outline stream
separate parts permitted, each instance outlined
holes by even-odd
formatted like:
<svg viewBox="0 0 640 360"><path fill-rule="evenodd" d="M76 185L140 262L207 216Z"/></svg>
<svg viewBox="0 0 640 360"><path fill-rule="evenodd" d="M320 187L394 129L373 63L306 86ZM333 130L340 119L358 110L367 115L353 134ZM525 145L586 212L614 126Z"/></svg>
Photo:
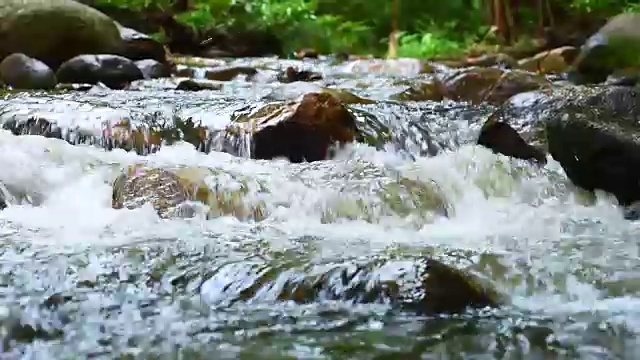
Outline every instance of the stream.
<svg viewBox="0 0 640 360"><path fill-rule="evenodd" d="M87 92L10 94L0 97L0 123L37 116L55 120L64 140L0 131L0 190L16 198L0 215L0 359L602 359L633 359L640 350L640 259L638 222L625 221L611 196L598 192L595 204L585 200L551 156L544 167L500 155L473 144L491 107L449 102L401 102L390 99L420 77L405 67L381 69L374 74L320 60L235 59L229 62L261 69L251 82L241 78L222 83L221 89L194 92L174 91L170 78L144 81L129 90L115 91L96 87ZM323 73L322 86L343 89L376 103L348 105L357 116L370 116L390 130L391 143L375 147L357 143L340 150L333 160L295 164L282 159L251 160L241 146L231 155L212 142L205 153L182 141L144 156L118 149L106 152L100 139L105 121L192 118L212 129L222 129L234 112L275 99L293 99L319 85L308 83L281 84L273 79L275 72L292 64ZM123 166L139 163L160 167L182 166L214 168L216 185L226 189L245 188L239 203L264 215L258 220L224 214L215 218L160 219L151 206L116 210L111 208L112 181ZM477 275L509 298L501 308L476 310L457 315L428 316L397 307L383 298L372 302L344 295L353 287L339 279L359 265L369 268L360 285L393 279L402 287L410 282L413 270L426 255ZM375 190L401 178L428 185L439 201L435 212L433 201L401 193L383 202ZM322 285L311 301L280 301L288 282L312 277Z"/></svg>

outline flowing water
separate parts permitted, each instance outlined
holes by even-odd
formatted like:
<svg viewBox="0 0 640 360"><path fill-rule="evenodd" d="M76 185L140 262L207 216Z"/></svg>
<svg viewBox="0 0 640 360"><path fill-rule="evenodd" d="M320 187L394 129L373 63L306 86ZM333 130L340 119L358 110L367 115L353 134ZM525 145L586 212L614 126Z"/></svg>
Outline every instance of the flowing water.
<svg viewBox="0 0 640 360"><path fill-rule="evenodd" d="M202 359L539 359L633 359L640 350L640 263L637 223L625 221L610 196L599 194L593 203L571 185L559 165L551 159L544 168L498 155L472 144L489 109L451 104L387 101L416 76L386 68L386 73L364 74L353 68L314 64L325 76L324 84L349 90L358 95L380 100L376 105L352 105L352 111L372 117L391 130L392 143L377 148L358 143L340 151L334 160L294 165L284 160L259 161L215 151L204 153L182 142L143 157L123 150L106 151L94 144L73 145L57 139L0 132L0 180L2 192L10 196L9 207L0 212L0 359L163 358ZM100 136L103 122L127 118L191 116L214 128L223 126L235 110L270 98L296 96L309 84L278 85L265 70L260 79L226 82L220 91L176 92L154 85L135 91L96 91L66 94L17 94L0 101L3 120L39 115L55 120L68 134ZM111 209L111 181L122 166L143 162L152 166L196 166L216 169L215 184L226 189L246 188L241 200L247 207L262 207L263 218L255 220L231 216L160 219L150 205L132 210ZM394 279L410 288L411 273L425 256L432 256L483 277L509 299L503 308L472 311L461 315L428 317L396 306L381 296L372 301L348 294L357 285ZM284 301L279 297L288 282L314 278L322 288L304 301ZM411 190L390 192L392 199L381 197L380 190L401 180L429 190L432 197L418 198ZM363 265L369 270L348 282L340 281L341 275ZM262 59L237 60L272 68L286 63Z"/></svg>

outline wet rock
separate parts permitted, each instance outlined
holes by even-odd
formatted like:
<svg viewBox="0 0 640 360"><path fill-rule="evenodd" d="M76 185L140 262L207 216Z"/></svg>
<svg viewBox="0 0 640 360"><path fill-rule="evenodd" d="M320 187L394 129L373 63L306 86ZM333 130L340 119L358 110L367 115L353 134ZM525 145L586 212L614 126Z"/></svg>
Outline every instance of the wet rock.
<svg viewBox="0 0 640 360"><path fill-rule="evenodd" d="M640 13L630 12L617 15L612 18L601 28L587 40L580 50L580 54L576 58L569 73L570 80L578 84L599 83L605 81L608 75L618 69L631 68L640 68Z"/></svg>
<svg viewBox="0 0 640 360"><path fill-rule="evenodd" d="M608 88L585 90L581 94L557 103L563 107L546 119L546 129L549 151L554 159L558 161L574 184L587 190L601 189L614 195L621 205L629 205L640 200L640 140L640 126L636 120L640 117L639 90L631 87L608 87Z"/></svg>
<svg viewBox="0 0 640 360"><path fill-rule="evenodd" d="M261 264L254 269L243 269L241 274L246 274L254 281L248 282L246 276L242 279L225 276L229 271L218 271L201 285L204 289L212 285L225 290L224 298L233 301L250 301L261 296L267 288L271 296L280 301L293 301L297 303L310 303L321 300L347 301L360 304L373 303L386 303L397 309L414 311L424 315L450 314L461 313L469 309L500 306L504 300L495 290L472 275L432 258L420 258L418 259L394 260L382 259L377 261L328 264L281 270L282 266L272 268L265 264ZM217 299L204 298L206 301L215 303Z"/></svg>
<svg viewBox="0 0 640 360"><path fill-rule="evenodd" d="M309 48L305 48L303 49L299 49L294 52L294 57L297 59L301 60L307 58L317 59L319 55L317 51L315 49Z"/></svg>
<svg viewBox="0 0 640 360"><path fill-rule="evenodd" d="M508 55L499 53L497 54L485 54L475 58L470 58L466 59L464 66L481 67L490 67L495 66L503 68L509 69L517 67L517 61L512 57Z"/></svg>
<svg viewBox="0 0 640 360"><path fill-rule="evenodd" d="M252 113L236 116L232 124L226 131L225 137L234 149L243 148L236 143L245 141L248 135L251 139L251 146L250 157L258 159L272 159L278 157L284 157L293 162L314 161L324 160L328 158L330 148L335 142L346 143L353 141L357 131L354 117L335 96L327 93L309 93L302 96L298 101L286 103L275 103L267 105Z"/></svg>
<svg viewBox="0 0 640 360"><path fill-rule="evenodd" d="M626 207L623 210L623 215L624 219L629 220L635 221L636 220L640 220L640 202L636 202Z"/></svg>
<svg viewBox="0 0 640 360"><path fill-rule="evenodd" d="M64 83L60 83L56 85L55 90L62 91L62 92L69 91L78 91L85 92L90 90L96 85L92 84L86 84Z"/></svg>
<svg viewBox="0 0 640 360"><path fill-rule="evenodd" d="M302 95L310 93L325 93L330 94L339 99L344 104L372 104L376 101L369 99L363 98L343 89L340 89L324 87L316 83L302 82L295 82L289 83L275 89L265 97L266 100L285 101L298 99Z"/></svg>
<svg viewBox="0 0 640 360"><path fill-rule="evenodd" d="M168 64L167 51L162 44L147 35L130 28L125 27L116 22L122 41L121 49L117 54L134 61L145 60L149 59L154 60L161 64Z"/></svg>
<svg viewBox="0 0 640 360"><path fill-rule="evenodd" d="M161 218L180 217L192 217L196 211L193 201L208 206L207 217L214 217L226 215L231 215L243 220L248 219L259 220L264 217L264 204L259 202L253 204L243 199L249 190L246 180L231 184L227 187L222 182L213 187L209 187L207 180L215 180L220 174L213 169L192 167L174 168L155 168L142 165L133 165L126 168L113 182L112 205L114 209L126 208L131 209L137 208L149 202ZM223 174L222 178L228 180L230 174Z"/></svg>
<svg viewBox="0 0 640 360"><path fill-rule="evenodd" d="M181 77L194 78L195 74L195 69L190 67L182 66L178 66L174 72L174 76Z"/></svg>
<svg viewBox="0 0 640 360"><path fill-rule="evenodd" d="M181 215L181 211L180 207L190 198L186 188L182 184L179 178L173 173L167 170L150 168L137 167L131 166L113 182L112 207L115 209L120 209L125 207L129 209L137 208L148 202L152 205L160 217L164 218Z"/></svg>
<svg viewBox="0 0 640 360"><path fill-rule="evenodd" d="M578 54L579 50L571 46L562 47L542 52L537 54L533 57L522 59L518 62L518 67L524 70L546 74L555 73L561 73L567 70Z"/></svg>
<svg viewBox="0 0 640 360"><path fill-rule="evenodd" d="M303 70L298 70L293 67L287 67L285 71L277 75L277 77L279 82L287 83L299 81L315 81L322 80L322 75L316 72L309 71Z"/></svg>
<svg viewBox="0 0 640 360"><path fill-rule="evenodd" d="M55 87L57 82L55 74L47 65L40 61L19 53L15 53L6 57L0 64L0 80L5 84L10 86L15 89L51 89Z"/></svg>
<svg viewBox="0 0 640 360"><path fill-rule="evenodd" d="M170 68L166 65L161 63L156 60L150 59L143 60L135 61L135 65L139 68L143 75L145 79L150 79L168 77L171 75Z"/></svg>
<svg viewBox="0 0 640 360"><path fill-rule="evenodd" d="M481 132L478 139L477 144L488 148L497 153L520 159L529 160L534 160L541 164L546 164L546 156L544 151L534 146L527 144L523 138L508 123L497 121L493 118L489 118L482 127Z"/></svg>
<svg viewBox="0 0 640 360"><path fill-rule="evenodd" d="M542 76L516 70L510 71L505 71L495 68L471 68L462 70L447 77L442 81L443 85L443 89L445 97L458 101L468 101L474 104L486 102L492 104L500 104L514 95L520 93L535 90L549 86L550 82Z"/></svg>
<svg viewBox="0 0 640 360"><path fill-rule="evenodd" d="M75 56L83 54L115 53L119 49L121 42L120 34L112 19L92 8L72 0L54 0L50 1L32 0L3 0L0 12L0 59L14 53L20 53L41 60L54 70L65 61Z"/></svg>
<svg viewBox="0 0 640 360"><path fill-rule="evenodd" d="M393 100L406 101L442 101L443 99L442 84L436 79L432 79L430 80L422 81L412 85L402 92L391 97Z"/></svg>
<svg viewBox="0 0 640 360"><path fill-rule="evenodd" d="M640 116L639 89L632 87L595 87L573 86L547 89L532 93L529 101L519 105L512 101L505 103L497 120L505 121L547 148L552 157L559 162L569 179L577 186L588 191L601 190L613 194L621 205L626 206L640 200L640 128L637 121Z"/></svg>
<svg viewBox="0 0 640 360"><path fill-rule="evenodd" d="M24 121L14 120L8 120L3 123L3 128L10 131L15 135L37 135L49 138L62 138L62 133L60 128L59 128L53 123L43 118L37 117L30 117Z"/></svg>
<svg viewBox="0 0 640 360"><path fill-rule="evenodd" d="M223 86L217 82L202 80L186 79L182 81L177 85L176 90L189 91L215 90L221 90Z"/></svg>
<svg viewBox="0 0 640 360"><path fill-rule="evenodd" d="M230 81L241 75L244 75L250 78L257 74L257 70L253 67L239 66L225 66L212 69L206 71L205 76L208 80L223 81Z"/></svg>
<svg viewBox="0 0 640 360"><path fill-rule="evenodd" d="M101 54L102 55L83 55L77 56L67 61L61 65L56 74L59 81L69 83L83 83L96 84L101 82L112 89L122 89L128 85L132 81L143 79L143 72L130 60L121 56Z"/></svg>
<svg viewBox="0 0 640 360"><path fill-rule="evenodd" d="M179 141L184 141L193 145L202 152L206 149L207 129L199 124L193 122L191 118L184 120L176 117L169 123L159 123L141 124L136 126L127 120L121 121L115 124L106 124L103 130L102 136L105 148L109 150L116 148L128 151L134 150L138 155L144 155L152 153L158 150L161 145L171 145Z"/></svg>

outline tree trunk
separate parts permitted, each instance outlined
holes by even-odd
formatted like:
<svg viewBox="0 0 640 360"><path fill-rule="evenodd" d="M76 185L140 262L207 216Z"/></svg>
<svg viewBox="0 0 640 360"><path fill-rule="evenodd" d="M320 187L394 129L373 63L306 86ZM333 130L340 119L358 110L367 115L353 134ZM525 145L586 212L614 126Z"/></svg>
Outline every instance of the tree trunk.
<svg viewBox="0 0 640 360"><path fill-rule="evenodd" d="M389 36L388 47L387 58L392 59L397 58L398 38L398 9L400 0L392 0L392 9L391 28L391 32Z"/></svg>

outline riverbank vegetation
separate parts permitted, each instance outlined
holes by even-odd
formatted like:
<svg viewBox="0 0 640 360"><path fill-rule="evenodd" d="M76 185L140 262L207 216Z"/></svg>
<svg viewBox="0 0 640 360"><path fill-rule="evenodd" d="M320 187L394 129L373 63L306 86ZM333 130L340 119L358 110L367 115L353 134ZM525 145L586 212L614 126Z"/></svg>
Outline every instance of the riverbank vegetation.
<svg viewBox="0 0 640 360"><path fill-rule="evenodd" d="M214 33L264 32L278 39L280 55L287 55L300 48L312 48L321 53L347 52L353 54L370 54L383 57L387 52L390 33L397 31L397 56L426 58L459 56L466 53L481 52L496 46L527 46L536 40L563 43L573 40L578 43L601 25L611 16L621 12L640 10L640 5L630 0L452 0L446 2L431 0L352 0L348 1L328 0L91 0L86 2L107 12L115 11L137 13L141 16L136 21L147 21L146 26L160 25L152 29L156 37L168 42L186 32L191 32L190 36L201 40ZM185 26L181 31L175 31L178 26Z"/></svg>

